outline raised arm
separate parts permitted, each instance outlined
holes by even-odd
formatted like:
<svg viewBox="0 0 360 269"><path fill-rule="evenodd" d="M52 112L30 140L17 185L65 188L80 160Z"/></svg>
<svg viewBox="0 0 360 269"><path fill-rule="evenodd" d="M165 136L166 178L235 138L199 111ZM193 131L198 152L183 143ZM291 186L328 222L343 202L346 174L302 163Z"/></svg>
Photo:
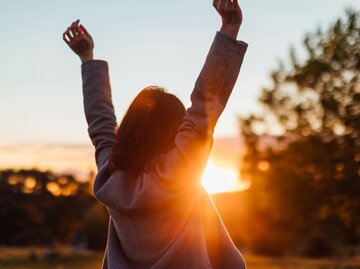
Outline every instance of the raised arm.
<svg viewBox="0 0 360 269"><path fill-rule="evenodd" d="M191 185L199 186L201 175L208 159L212 144L212 136L217 121L224 109L237 79L247 47L246 43L236 40L237 35L242 21L242 15L241 10L236 0L214 0L213 4L215 8L221 16L222 20L222 27L217 33L191 95L191 107L187 109L185 117L175 139L175 146L171 151L164 155L160 156L156 163L156 172L159 178L163 179L169 187L182 190L191 188Z"/></svg>
<svg viewBox="0 0 360 269"><path fill-rule="evenodd" d="M222 25L220 30L216 35L214 40L198 78L191 96L192 105L187 111L186 117L196 121L198 127L212 134L217 121L224 109L235 84L242 64L243 58L247 48L247 44L241 41L236 40L242 21L242 12L236 0L214 0L213 5L222 18Z"/></svg>
<svg viewBox="0 0 360 269"><path fill-rule="evenodd" d="M79 56L82 63L82 70L83 88L85 115L88 125L88 129L89 135L95 147L95 154L97 167L100 168L104 165L110 156L115 139L115 132L116 120L112 103L111 94L111 90L108 72L108 66L106 62L97 60L93 60L93 53L94 43L92 38L85 28L80 24L78 19L64 32L63 39L75 53Z"/></svg>

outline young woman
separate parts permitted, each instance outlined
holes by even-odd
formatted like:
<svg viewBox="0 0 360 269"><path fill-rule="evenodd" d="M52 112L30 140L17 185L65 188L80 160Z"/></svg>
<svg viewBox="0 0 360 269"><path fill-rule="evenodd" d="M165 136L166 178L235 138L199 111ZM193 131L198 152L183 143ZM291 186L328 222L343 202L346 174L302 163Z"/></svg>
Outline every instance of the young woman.
<svg viewBox="0 0 360 269"><path fill-rule="evenodd" d="M225 106L237 79L246 49L247 44L236 39L242 20L241 10L236 0L214 0L213 5L222 18L222 27L216 35L191 96L192 106L186 110L181 102L174 96L159 87L148 87L141 91L132 103L116 131L116 121L113 109L107 62L93 59L93 40L84 27L76 21L67 29L63 36L64 40L75 53L79 55L82 62L82 72L84 103L89 135L96 149L96 162L98 169L94 184L94 196L107 207L110 215L107 246L102 268L153 268L185 269L198 268L245 268L244 260L230 238L209 196L200 184L201 175L205 166L211 149L213 131L216 123Z"/></svg>

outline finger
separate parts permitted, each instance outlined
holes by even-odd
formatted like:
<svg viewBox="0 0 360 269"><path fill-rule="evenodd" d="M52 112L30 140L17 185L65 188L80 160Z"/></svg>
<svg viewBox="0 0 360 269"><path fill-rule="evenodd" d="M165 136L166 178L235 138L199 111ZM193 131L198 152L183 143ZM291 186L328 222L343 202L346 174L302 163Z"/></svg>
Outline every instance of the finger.
<svg viewBox="0 0 360 269"><path fill-rule="evenodd" d="M71 28L78 27L80 19L79 21L79 19L75 21L71 24Z"/></svg>
<svg viewBox="0 0 360 269"><path fill-rule="evenodd" d="M66 33L66 35L69 39L69 41L73 41L72 40L74 36L72 32L71 33L71 29L72 28L68 27L65 33Z"/></svg>
<svg viewBox="0 0 360 269"><path fill-rule="evenodd" d="M73 43L73 39L70 35L69 33L65 33L64 35L67 43L69 45Z"/></svg>
<svg viewBox="0 0 360 269"><path fill-rule="evenodd" d="M66 33L70 40L70 42L72 38L73 40L74 35L73 34L70 27L68 27L66 31Z"/></svg>
<svg viewBox="0 0 360 269"><path fill-rule="evenodd" d="M79 27L81 32L85 34L86 36L90 36L86 29L83 25L80 25Z"/></svg>
<svg viewBox="0 0 360 269"><path fill-rule="evenodd" d="M70 44L73 40L73 38L71 34L69 33L71 32L68 32L67 31L66 36L69 41Z"/></svg>
<svg viewBox="0 0 360 269"><path fill-rule="evenodd" d="M79 30L77 26L74 27L73 28L72 26L71 31L74 37L78 36L79 32Z"/></svg>
<svg viewBox="0 0 360 269"><path fill-rule="evenodd" d="M76 37L78 33L77 29L79 24L79 19L75 21L71 24L70 28L71 30L71 34L75 37Z"/></svg>
<svg viewBox="0 0 360 269"><path fill-rule="evenodd" d="M91 36L83 25L80 25L79 27L81 32L82 31L85 35L86 37L90 39L91 42L93 42L92 36Z"/></svg>
<svg viewBox="0 0 360 269"><path fill-rule="evenodd" d="M63 35L63 39L68 45L70 42L70 41L67 35L67 32L64 32Z"/></svg>

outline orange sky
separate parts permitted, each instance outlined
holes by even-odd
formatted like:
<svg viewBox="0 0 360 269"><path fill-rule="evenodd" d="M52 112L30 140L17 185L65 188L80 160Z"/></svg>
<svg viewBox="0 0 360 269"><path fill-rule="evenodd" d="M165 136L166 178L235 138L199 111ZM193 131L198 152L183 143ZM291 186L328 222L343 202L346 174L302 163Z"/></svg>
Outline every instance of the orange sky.
<svg viewBox="0 0 360 269"><path fill-rule="evenodd" d="M64 172L74 174L81 180L87 180L91 172L96 172L94 157L94 150L91 144L85 145L31 145L0 145L0 169L14 168L15 169L23 168L28 169L36 168L42 170L50 170L60 174ZM210 166L207 173L207 180L212 182L211 190L217 189L224 190L224 185L229 184L234 176L238 177L237 172L237 168L240 161L243 149L242 140L239 138L223 138L215 140L210 158ZM216 177L222 177L226 181L214 184L214 179L217 183L217 178L209 179L209 175L216 175ZM234 186L234 190L239 190L241 186L238 179Z"/></svg>
<svg viewBox="0 0 360 269"><path fill-rule="evenodd" d="M25 144L23 145L0 145L0 169L13 168L38 168L42 170L51 170L58 172L68 171L77 174L86 174L91 171L96 171L94 159L94 150L92 145L34 145ZM215 140L210 160L220 166L228 168L235 168L239 162L243 148L241 138L223 138Z"/></svg>

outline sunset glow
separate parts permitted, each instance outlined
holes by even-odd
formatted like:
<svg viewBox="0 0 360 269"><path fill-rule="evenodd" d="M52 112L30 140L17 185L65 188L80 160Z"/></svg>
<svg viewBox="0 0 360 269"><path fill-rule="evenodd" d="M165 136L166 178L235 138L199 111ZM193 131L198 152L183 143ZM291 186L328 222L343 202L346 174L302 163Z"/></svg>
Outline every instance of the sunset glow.
<svg viewBox="0 0 360 269"><path fill-rule="evenodd" d="M93 159L94 151L92 147L87 145L59 146L26 145L16 146L0 146L0 169L5 169L9 168L18 169L31 169L36 168L44 171L49 170L60 174L64 173L69 174L73 174L77 180L84 182L92 178L96 168L95 163ZM224 146L216 148L216 143L212 155L203 174L202 183L206 190L210 193L217 193L243 191L249 187L250 183L242 178L239 174L238 170L235 166L236 160L240 159L239 155L231 154L230 149ZM73 188L66 177L59 177L57 183L53 182L46 187L49 192L56 196L62 195L67 196L75 194L77 190ZM15 185L24 181L24 192L30 192L34 191L36 183L32 178L28 178L24 179L13 176L8 179L9 185ZM258 167L264 171L269 168L267 162L259 162ZM240 144L237 148L241 148Z"/></svg>
<svg viewBox="0 0 360 269"><path fill-rule="evenodd" d="M239 173L234 169L221 167L217 165L210 161L207 165L202 178L202 183L206 190L210 193L215 193L230 192L241 191L247 189L249 184L245 182L245 183L241 182L239 178Z"/></svg>

